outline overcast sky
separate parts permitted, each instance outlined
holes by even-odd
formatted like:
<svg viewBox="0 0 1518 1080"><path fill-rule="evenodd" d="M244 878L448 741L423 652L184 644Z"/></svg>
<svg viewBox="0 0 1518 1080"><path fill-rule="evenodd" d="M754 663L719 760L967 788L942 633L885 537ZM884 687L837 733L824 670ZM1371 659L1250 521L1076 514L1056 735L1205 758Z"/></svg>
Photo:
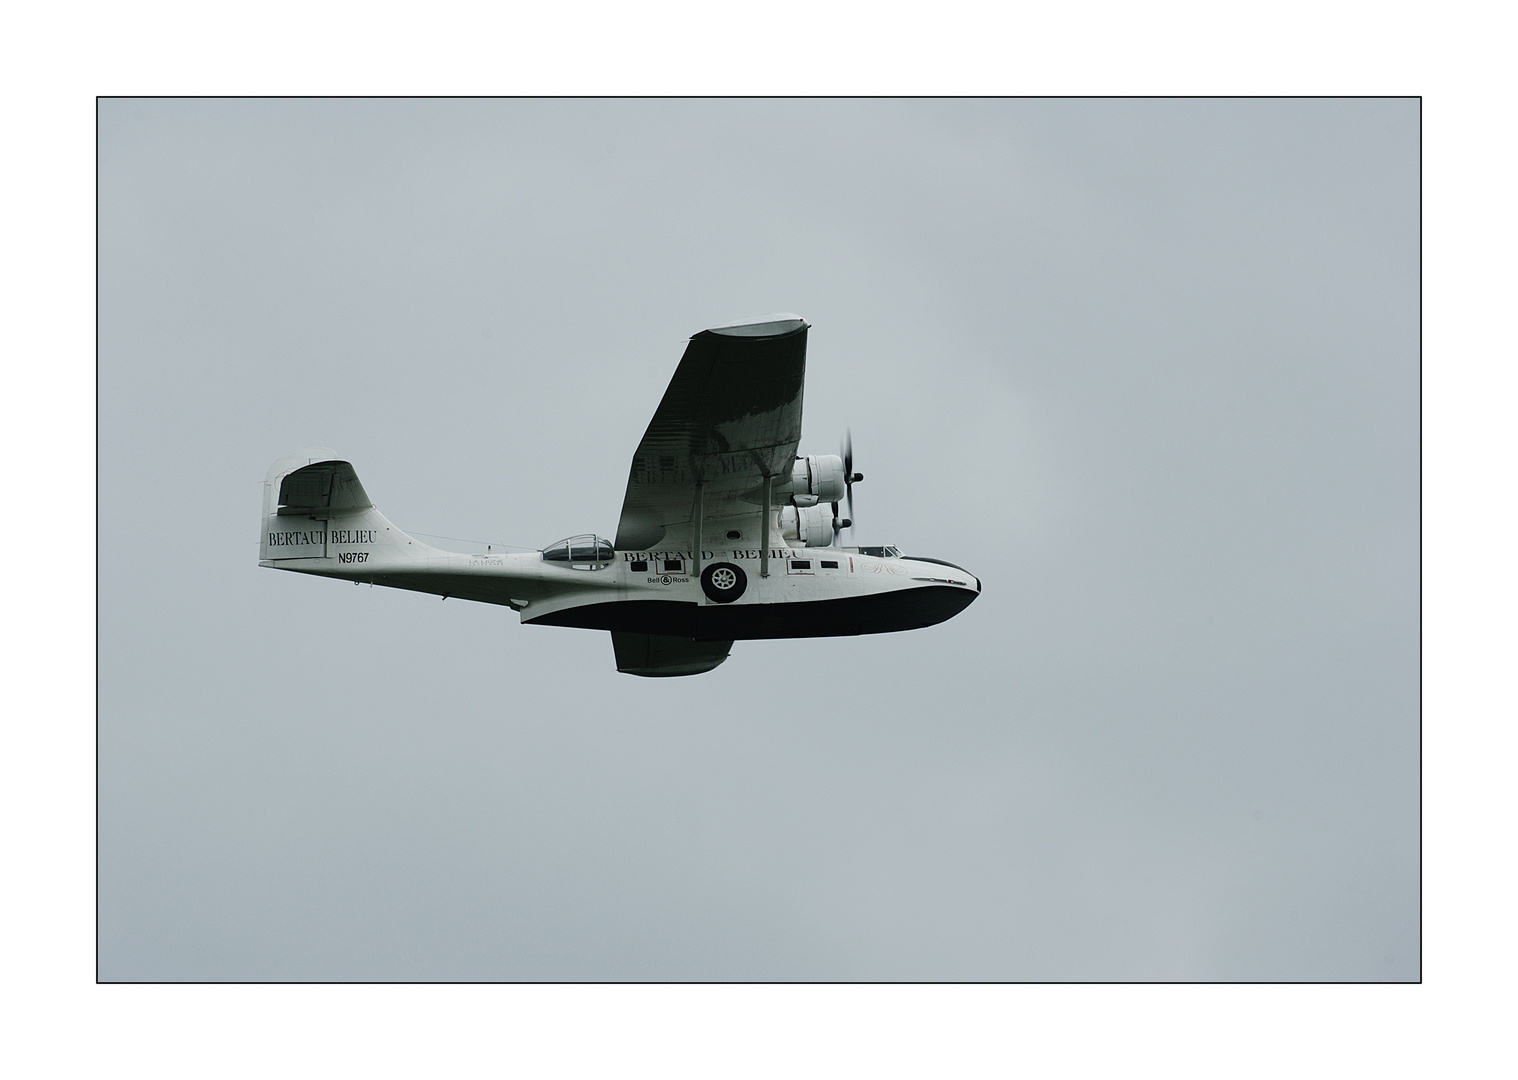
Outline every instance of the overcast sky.
<svg viewBox="0 0 1518 1080"><path fill-rule="evenodd" d="M1419 968L1419 114L1417 101L108 101L99 107L99 968L102 979L1410 980ZM414 533L533 548L575 532L614 533L631 455L692 332L775 309L801 312L811 329L802 452L832 452L851 426L858 460L857 540L960 563L983 579L984 595L950 623L901 635L737 643L723 667L693 679L645 680L617 674L607 633L522 626L510 610L258 569L259 486L270 461L292 447L321 443L350 460L386 517Z"/></svg>

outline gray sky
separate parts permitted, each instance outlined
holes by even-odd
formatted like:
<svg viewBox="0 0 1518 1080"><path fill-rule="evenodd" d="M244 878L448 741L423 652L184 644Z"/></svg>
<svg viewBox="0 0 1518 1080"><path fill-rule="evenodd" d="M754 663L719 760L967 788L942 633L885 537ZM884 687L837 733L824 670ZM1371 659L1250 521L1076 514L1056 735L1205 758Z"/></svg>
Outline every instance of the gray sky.
<svg viewBox="0 0 1518 1080"><path fill-rule="evenodd" d="M1416 101L104 102L99 139L99 975L112 979L1413 979L1419 977L1418 543L1419 119ZM521 626L510 611L258 569L259 484L270 461L294 445L329 444L350 460L387 517L414 532L534 547L576 531L614 532L630 457L691 332L769 310L797 310L811 321L803 452L831 452L851 425L861 470L857 538L961 563L984 580L984 596L952 622L906 635L740 644L715 673L676 681L618 676L605 633Z"/></svg>

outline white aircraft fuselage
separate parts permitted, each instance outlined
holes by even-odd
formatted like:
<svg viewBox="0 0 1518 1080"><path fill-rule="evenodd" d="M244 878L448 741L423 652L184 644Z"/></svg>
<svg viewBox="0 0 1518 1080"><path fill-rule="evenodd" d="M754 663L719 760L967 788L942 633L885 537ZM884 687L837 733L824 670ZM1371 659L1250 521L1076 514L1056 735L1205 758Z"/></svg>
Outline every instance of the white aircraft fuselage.
<svg viewBox="0 0 1518 1080"><path fill-rule="evenodd" d="M798 316L781 313L694 334L634 457L615 541L584 534L533 553L465 554L438 549L400 531L374 507L351 464L325 448L297 451L275 462L266 476L260 566L508 606L526 623L611 631L619 671L646 676L695 675L723 663L734 640L873 634L926 627L953 617L978 597L981 582L959 566L933 559L903 557L893 548L840 547L839 499L852 500L852 454L798 456L808 325Z"/></svg>
<svg viewBox="0 0 1518 1080"><path fill-rule="evenodd" d="M594 547L585 558L553 560L543 552L472 555L441 550L403 534L372 508L324 520L276 516L266 529L261 566L505 605L519 612L522 622L720 640L851 635L897 631L933 625L957 614L980 594L980 581L968 572L945 562L861 553L857 548L771 546L767 560L760 549L739 543L704 549L698 562L692 550L617 551ZM725 603L711 598L700 582L703 570L735 566L747 581L739 596Z"/></svg>

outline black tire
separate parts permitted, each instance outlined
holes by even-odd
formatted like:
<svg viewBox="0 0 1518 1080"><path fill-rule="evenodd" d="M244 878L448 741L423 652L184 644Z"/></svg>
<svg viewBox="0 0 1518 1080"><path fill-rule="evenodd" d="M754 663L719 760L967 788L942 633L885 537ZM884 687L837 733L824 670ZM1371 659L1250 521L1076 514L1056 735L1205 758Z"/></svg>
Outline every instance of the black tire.
<svg viewBox="0 0 1518 1080"><path fill-rule="evenodd" d="M710 565L704 569L701 575L701 585L704 593L712 602L721 604L730 603L741 597L746 589L747 579L744 571L740 566L724 562Z"/></svg>

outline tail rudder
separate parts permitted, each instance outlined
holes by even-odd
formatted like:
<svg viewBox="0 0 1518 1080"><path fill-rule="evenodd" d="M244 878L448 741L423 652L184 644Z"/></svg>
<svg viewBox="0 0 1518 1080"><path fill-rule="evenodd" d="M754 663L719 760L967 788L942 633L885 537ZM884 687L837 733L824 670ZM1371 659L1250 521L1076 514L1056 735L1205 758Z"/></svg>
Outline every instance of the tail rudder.
<svg viewBox="0 0 1518 1080"><path fill-rule="evenodd" d="M328 448L299 449L283 456L271 466L264 482L264 501L259 560L262 566L314 569L307 560L324 560L336 567L367 562L378 552L414 545L413 541L381 515L367 495L351 463L341 459Z"/></svg>

